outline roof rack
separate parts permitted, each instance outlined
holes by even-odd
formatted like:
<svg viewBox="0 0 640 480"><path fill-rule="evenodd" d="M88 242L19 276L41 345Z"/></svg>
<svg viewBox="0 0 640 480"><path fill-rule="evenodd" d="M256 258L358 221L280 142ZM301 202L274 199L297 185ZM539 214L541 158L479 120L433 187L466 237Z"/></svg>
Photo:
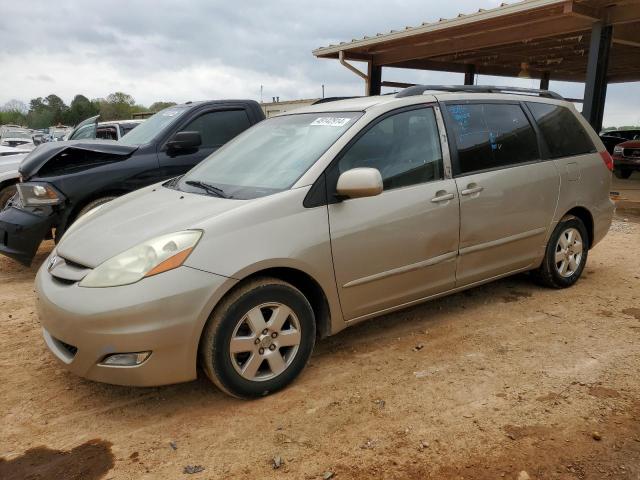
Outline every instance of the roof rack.
<svg viewBox="0 0 640 480"><path fill-rule="evenodd" d="M551 98L559 100L566 100L562 96L555 92L547 90L533 89L515 87L497 86L469 85L416 85L404 89L396 94L396 98L401 98L420 95L427 91L458 92L473 93L511 93L529 95L535 95L540 97Z"/></svg>

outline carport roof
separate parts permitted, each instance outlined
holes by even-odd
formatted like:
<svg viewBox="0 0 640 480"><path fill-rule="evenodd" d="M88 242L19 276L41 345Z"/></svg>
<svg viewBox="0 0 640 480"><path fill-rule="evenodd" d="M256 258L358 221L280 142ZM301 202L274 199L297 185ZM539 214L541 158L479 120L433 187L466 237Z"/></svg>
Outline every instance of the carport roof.
<svg viewBox="0 0 640 480"><path fill-rule="evenodd" d="M315 49L312 53L319 58L339 58L341 51L345 60L367 61L378 66L458 72L465 72L473 65L477 74L517 76L525 66L531 77L541 78L549 74L554 80L585 81L592 25L599 21L613 26L613 40L610 52L608 82L640 81L640 0L527 0L513 4L503 4L499 7L456 17L405 29L363 38Z"/></svg>

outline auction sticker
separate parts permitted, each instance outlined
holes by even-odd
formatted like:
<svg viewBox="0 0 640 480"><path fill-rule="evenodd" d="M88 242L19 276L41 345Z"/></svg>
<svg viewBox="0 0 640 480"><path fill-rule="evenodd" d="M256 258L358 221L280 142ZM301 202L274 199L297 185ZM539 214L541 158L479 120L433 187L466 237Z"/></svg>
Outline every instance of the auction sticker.
<svg viewBox="0 0 640 480"><path fill-rule="evenodd" d="M319 117L310 124L311 125L337 127L342 127L346 125L351 119L350 118L336 117Z"/></svg>

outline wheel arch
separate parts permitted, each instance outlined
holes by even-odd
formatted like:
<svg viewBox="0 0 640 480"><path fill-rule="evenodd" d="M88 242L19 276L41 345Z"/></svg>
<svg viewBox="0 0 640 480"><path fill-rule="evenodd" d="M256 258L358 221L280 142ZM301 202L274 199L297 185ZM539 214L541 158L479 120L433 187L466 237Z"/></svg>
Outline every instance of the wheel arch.
<svg viewBox="0 0 640 480"><path fill-rule="evenodd" d="M16 184L19 183L19 177L15 176L17 177L10 177L2 179L0 176L0 190L1 190L5 188Z"/></svg>
<svg viewBox="0 0 640 480"><path fill-rule="evenodd" d="M581 206L575 206L565 213L563 216L572 215L580 219L584 224L588 234L589 250L592 247L594 239L594 223L593 216L589 210L585 207Z"/></svg>
<svg viewBox="0 0 640 480"><path fill-rule="evenodd" d="M82 209L90 203L100 198L113 196L118 197L131 192L129 190L119 189L110 189L108 190L103 190L94 192L82 199L82 201L78 202L69 213L65 220L63 225L60 226L63 232L76 220L79 213Z"/></svg>
<svg viewBox="0 0 640 480"><path fill-rule="evenodd" d="M327 296L324 290L318 281L310 274L298 268L286 266L278 266L262 268L244 276L230 290L226 292L223 298L230 294L234 290L252 279L260 277L271 277L281 280L290 284L299 290L307 299L311 305L316 319L316 338L323 338L331 334L331 310Z"/></svg>

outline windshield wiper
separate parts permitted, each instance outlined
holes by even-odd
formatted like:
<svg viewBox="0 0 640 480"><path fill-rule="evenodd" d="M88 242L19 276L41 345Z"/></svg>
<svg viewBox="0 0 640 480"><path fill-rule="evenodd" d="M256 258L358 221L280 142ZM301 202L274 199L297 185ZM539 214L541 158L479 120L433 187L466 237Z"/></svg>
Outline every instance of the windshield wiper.
<svg viewBox="0 0 640 480"><path fill-rule="evenodd" d="M185 182L187 185L194 186L200 188L210 194L223 198L232 198L226 194L223 190L215 186L201 181L189 180Z"/></svg>

